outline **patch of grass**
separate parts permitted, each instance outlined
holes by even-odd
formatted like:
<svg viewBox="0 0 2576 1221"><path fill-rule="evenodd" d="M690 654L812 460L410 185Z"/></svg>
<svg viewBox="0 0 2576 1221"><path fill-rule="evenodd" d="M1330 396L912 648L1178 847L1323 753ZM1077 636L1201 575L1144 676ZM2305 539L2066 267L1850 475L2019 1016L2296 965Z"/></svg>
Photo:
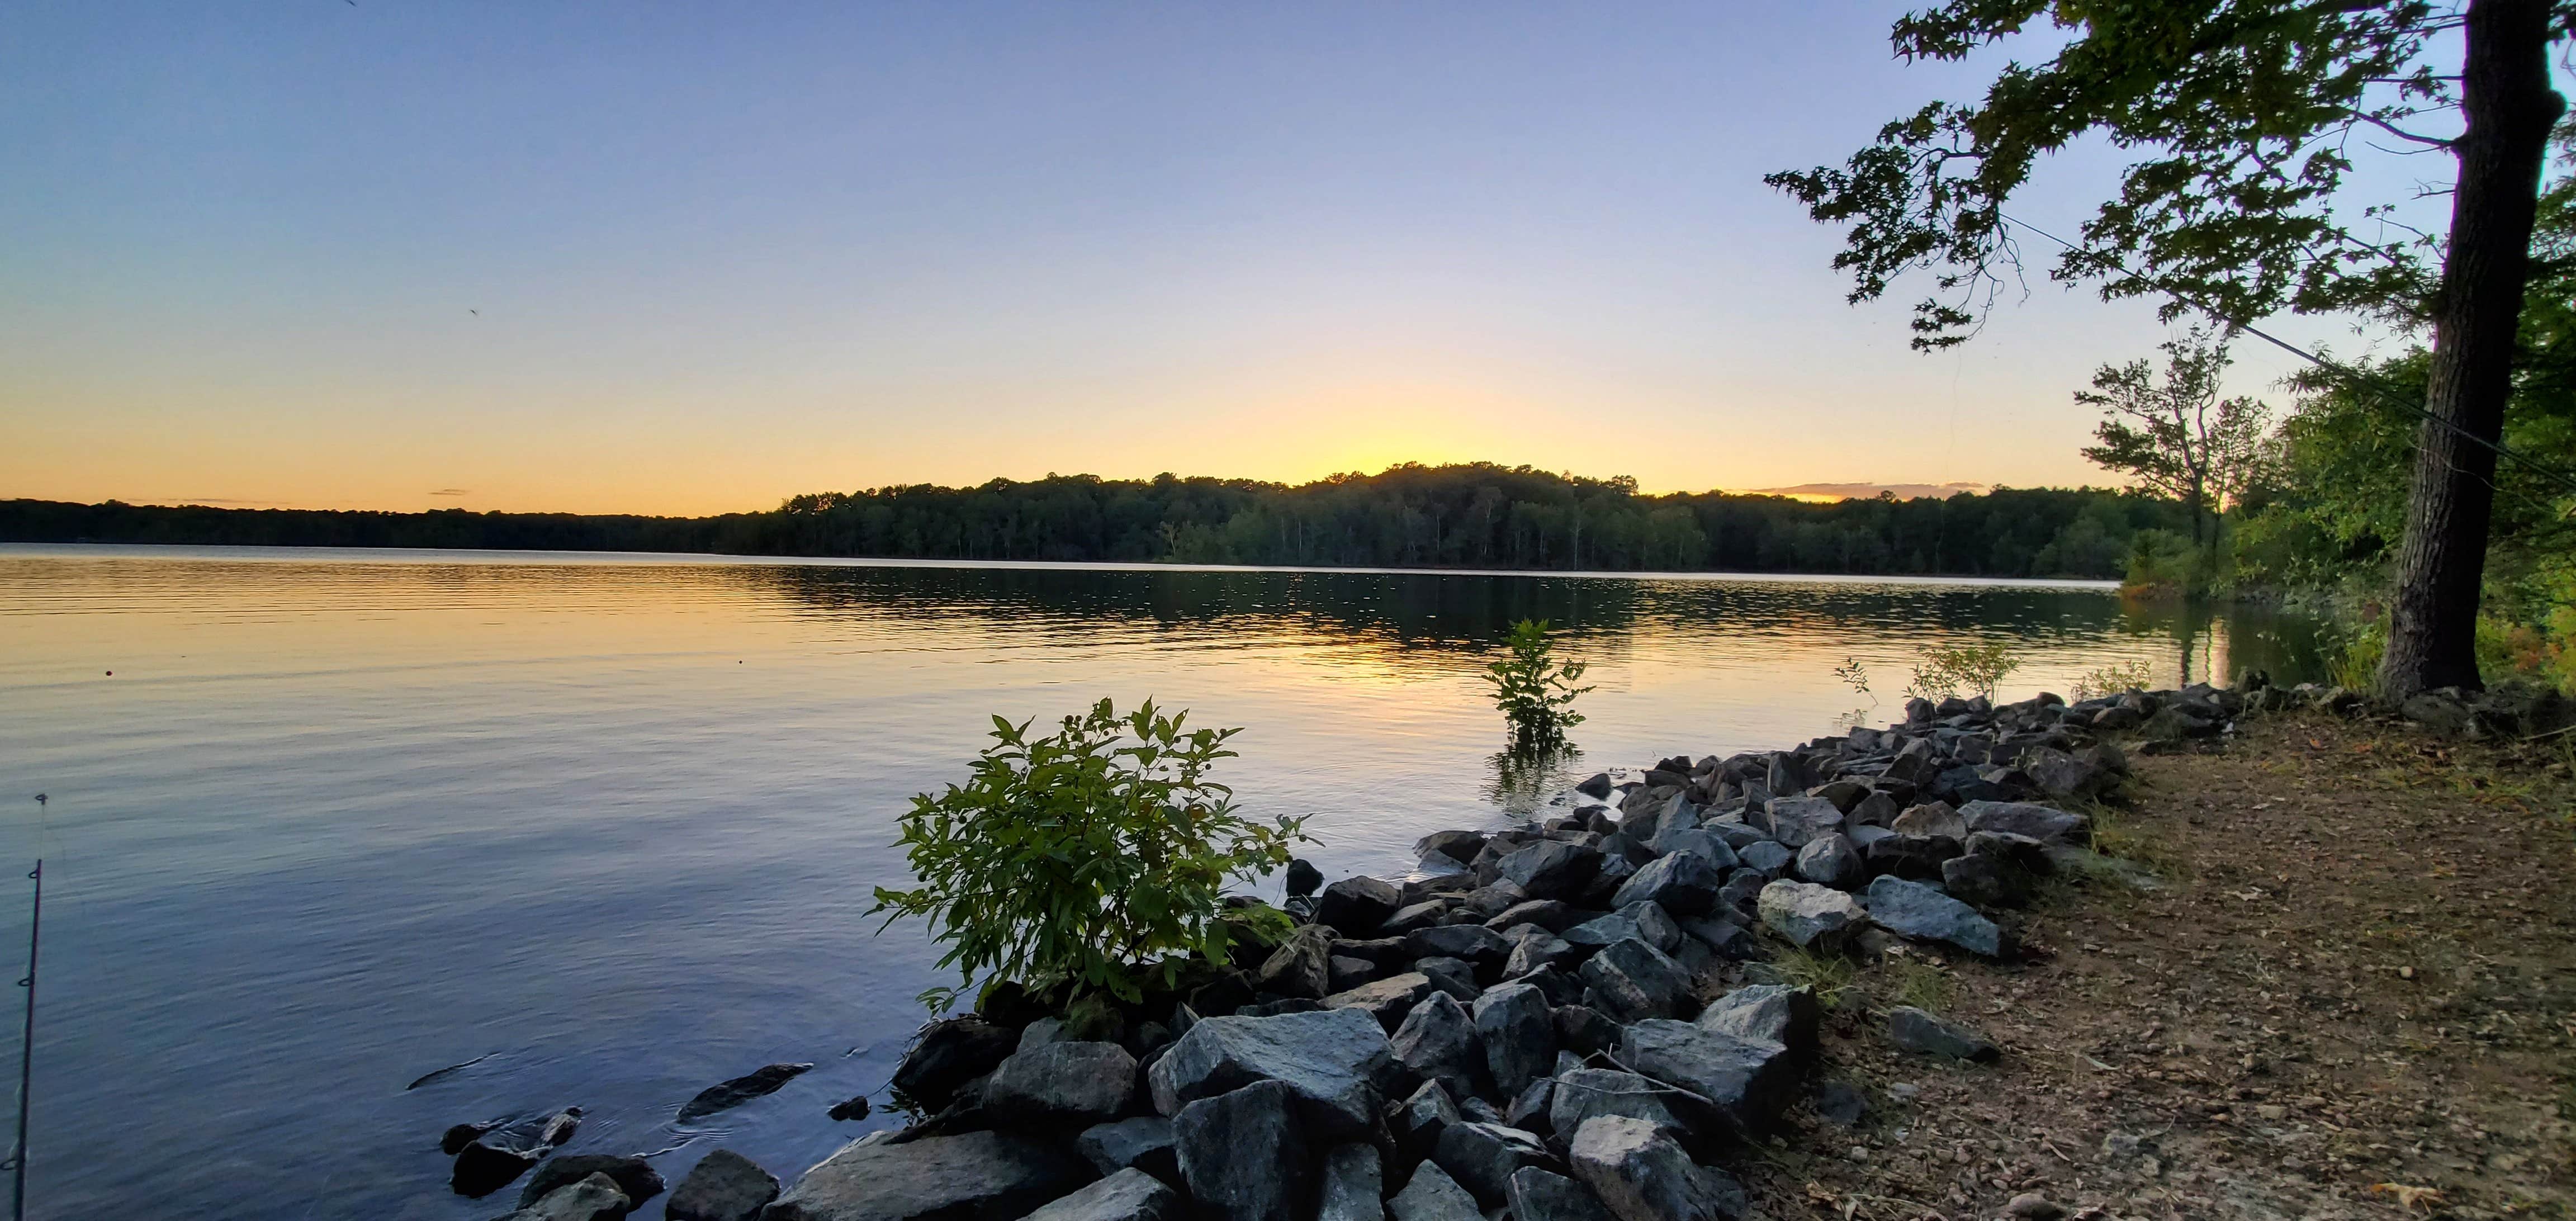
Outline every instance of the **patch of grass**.
<svg viewBox="0 0 2576 1221"><path fill-rule="evenodd" d="M1756 965L1750 973L1768 982L1811 989L1822 1008L1835 1009L1859 986L1858 971L1851 960L1837 954L1824 954L1794 946L1785 949L1770 962Z"/></svg>
<svg viewBox="0 0 2576 1221"><path fill-rule="evenodd" d="M1953 994L1953 979L1950 973L1935 964L1911 957L1892 958L1885 972L1885 993L1891 1005L1913 1007L1936 1013L1945 1012Z"/></svg>

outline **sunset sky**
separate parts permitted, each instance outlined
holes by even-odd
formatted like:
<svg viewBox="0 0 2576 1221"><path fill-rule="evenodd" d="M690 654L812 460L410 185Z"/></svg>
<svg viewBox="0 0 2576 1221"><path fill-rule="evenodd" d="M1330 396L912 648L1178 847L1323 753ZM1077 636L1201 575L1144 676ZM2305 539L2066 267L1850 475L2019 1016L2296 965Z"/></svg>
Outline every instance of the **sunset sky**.
<svg viewBox="0 0 2576 1221"><path fill-rule="evenodd" d="M768 507L795 492L1076 472L1308 478L1406 460L1525 463L1672 490L1862 481L2104 483L2077 455L2094 418L2069 400L2098 363L2147 355L2167 333L2146 304L2109 305L2040 280L1967 348L1931 357L1907 351L1903 298L1855 309L1827 265L1839 239L1758 181L1765 171L1841 160L1886 120L1935 97L1972 97L1999 61L1905 67L1888 56L1890 5L422 4L385 0L107 5L40 1L14 11L0 71L0 497L410 509L437 507L696 513ZM2059 159L2020 211L2035 223L2072 230L2120 161L2097 148ZM2366 346L2344 323L2302 319L2286 331L2352 353ZM2237 383L2267 393L2287 360L2244 348Z"/></svg>

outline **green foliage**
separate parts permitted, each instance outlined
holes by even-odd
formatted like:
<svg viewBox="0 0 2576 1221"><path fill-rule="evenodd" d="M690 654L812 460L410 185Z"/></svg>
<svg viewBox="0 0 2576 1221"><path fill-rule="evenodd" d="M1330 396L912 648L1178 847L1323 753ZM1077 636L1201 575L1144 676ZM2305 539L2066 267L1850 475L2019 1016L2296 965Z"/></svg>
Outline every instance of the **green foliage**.
<svg viewBox="0 0 2576 1221"><path fill-rule="evenodd" d="M2374 617L2349 626L2342 632L2339 646L2326 656L2327 680L2334 685L2360 691L2373 690L2387 640L2387 627L2385 619Z"/></svg>
<svg viewBox="0 0 2576 1221"><path fill-rule="evenodd" d="M1962 687L1974 695L1992 698L2001 679L2020 666L2009 655L2009 646L2002 641L1927 649L1923 662L1915 667L1907 691L1911 697L1934 699L1955 695Z"/></svg>
<svg viewBox="0 0 2576 1221"><path fill-rule="evenodd" d="M1852 959L1841 955L1817 952L1803 947L1788 946L1777 953L1769 962L1752 964L1747 971L1760 981L1810 989L1821 1007L1828 1010L1837 1009L1861 984Z"/></svg>
<svg viewBox="0 0 2576 1221"><path fill-rule="evenodd" d="M958 968L962 984L924 992L923 1002L942 1011L979 978L1137 1000L1150 980L1171 987L1191 951L1225 962L1238 923L1267 940L1286 933L1287 916L1267 907L1229 914L1223 906L1223 886L1283 867L1301 834L1301 819L1260 822L1236 811L1230 788L1207 778L1214 763L1236 755L1224 745L1238 730L1186 729L1186 712L1165 716L1150 701L1123 715L1105 698L1083 715L1065 717L1055 734L1031 737L1030 726L994 717L994 744L977 757L966 785L914 797L899 839L919 886L907 891L878 887L870 914L924 918L947 950L938 965Z"/></svg>
<svg viewBox="0 0 2576 1221"><path fill-rule="evenodd" d="M2083 456L2104 468L2129 474L2144 488L2181 502L2190 512L2194 541L2202 540L2204 517L2241 499L2254 478L2264 447L2269 409L2248 397L2220 398L2220 383L2230 360L2223 340L2195 327L2187 336L2161 345L2168 358L2160 375L2144 359L2098 369L2091 390L2076 393L2077 402L2106 412L2096 429L2097 444L2082 449ZM2207 541L2214 552L2217 531L2207 531Z"/></svg>
<svg viewBox="0 0 2576 1221"><path fill-rule="evenodd" d="M1899 20L1892 35L1899 57L1956 62L2017 34L2060 40L2045 63L2008 62L1978 104L1933 103L1891 123L1843 166L1772 174L1765 180L1801 201L1817 221L1850 226L1833 266L1852 275L1852 300L1876 300L1906 272L1930 271L1936 292L1916 306L1914 345L1927 350L1962 342L2023 264L2003 209L2043 158L2095 133L2141 159L2126 167L2119 189L2079 228L2049 274L2060 281L2097 281L2103 297L2160 296L2168 319L2195 305L2216 317L2248 321L2287 309L2309 314L2360 308L2412 313L2428 295L2424 245L2387 242L2375 221L2382 207L2359 207L2342 188L2354 155L2418 115L2453 103L2452 85L2433 68L2427 48L2457 17L2415 0L2330 4L2285 0L2215 0L2187 5L2146 0L1953 0Z"/></svg>
<svg viewBox="0 0 2576 1221"><path fill-rule="evenodd" d="M2159 597L2196 596L2207 591L2213 583L2213 562L2209 554L2183 534L2172 531L2140 531L2132 537L2130 557L2122 585L2123 593Z"/></svg>
<svg viewBox="0 0 2576 1221"><path fill-rule="evenodd" d="M1871 695L1871 688L1865 667L1855 658L1847 657L1846 661L1834 670L1836 677L1854 690L1856 694Z"/></svg>
<svg viewBox="0 0 2576 1221"><path fill-rule="evenodd" d="M2118 663L2088 671L2074 683L2071 694L2073 699L2083 700L2149 688L2152 682L2151 668L2143 660Z"/></svg>
<svg viewBox="0 0 2576 1221"><path fill-rule="evenodd" d="M1547 752L1563 745L1565 730L1585 719L1569 707L1578 696L1594 688L1574 686L1587 667L1580 661L1559 664L1552 660L1553 646L1547 635L1548 621L1522 620L1514 624L1507 645L1508 655L1487 665L1486 678L1493 688L1496 707L1504 714L1513 753Z"/></svg>

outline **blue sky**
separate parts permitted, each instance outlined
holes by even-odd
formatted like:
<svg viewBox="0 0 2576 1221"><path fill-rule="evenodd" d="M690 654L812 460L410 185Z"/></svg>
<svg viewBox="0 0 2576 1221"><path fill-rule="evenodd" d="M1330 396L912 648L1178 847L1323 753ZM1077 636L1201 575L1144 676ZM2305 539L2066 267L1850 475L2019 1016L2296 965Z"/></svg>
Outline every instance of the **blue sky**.
<svg viewBox="0 0 2576 1221"><path fill-rule="evenodd" d="M2093 419L2068 398L2098 363L2147 355L2167 333L2144 304L2109 305L2041 281L1967 349L1926 357L1905 349L1905 299L1847 307L1829 233L1758 180L1768 170L1841 160L1887 119L1934 97L1972 97L1997 62L1905 67L1887 54L1892 5L475 4L309 0L265 5L22 4L0 58L0 390L0 495L310 505L699 512L766 507L791 492L1079 471L1301 478L1404 461L1489 460L1636 478L1654 491L1841 481L2101 482L2075 454ZM2021 211L2071 229L2119 162L2095 148L2053 164ZM2238 382L2260 392L2288 366L2248 348ZM2304 320L2290 331L2358 351L2348 326Z"/></svg>

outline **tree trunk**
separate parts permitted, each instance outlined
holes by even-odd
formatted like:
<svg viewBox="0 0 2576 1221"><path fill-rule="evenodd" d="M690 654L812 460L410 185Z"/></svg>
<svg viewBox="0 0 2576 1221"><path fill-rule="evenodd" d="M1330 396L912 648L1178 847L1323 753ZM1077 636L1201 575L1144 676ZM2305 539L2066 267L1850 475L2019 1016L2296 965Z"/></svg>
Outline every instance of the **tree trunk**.
<svg viewBox="0 0 2576 1221"><path fill-rule="evenodd" d="M2548 83L2549 0L2473 0L2468 9L2462 97L2467 126L2456 147L2459 168L2447 254L2434 310L2435 338L2424 421L2397 572L2388 642L2378 679L2384 698L2399 699L2436 687L2481 685L2473 643L2493 496L2494 442L2500 438L2528 263L2528 248L2549 133L2565 104Z"/></svg>

